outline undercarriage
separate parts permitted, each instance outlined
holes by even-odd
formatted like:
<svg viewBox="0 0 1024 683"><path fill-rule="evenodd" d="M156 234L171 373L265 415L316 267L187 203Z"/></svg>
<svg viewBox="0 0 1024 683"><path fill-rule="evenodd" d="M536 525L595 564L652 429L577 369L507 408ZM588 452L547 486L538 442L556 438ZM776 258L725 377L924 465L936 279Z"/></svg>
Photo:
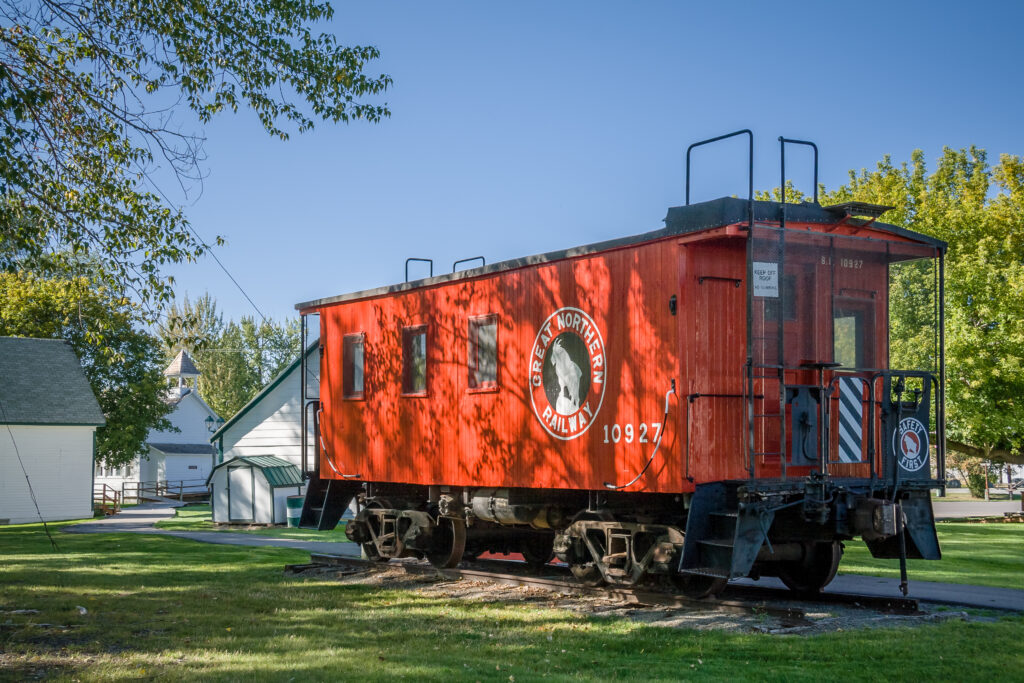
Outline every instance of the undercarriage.
<svg viewBox="0 0 1024 683"><path fill-rule="evenodd" d="M583 585L634 586L655 581L668 582L693 598L717 594L731 578L777 576L794 592L817 593L835 577L845 542L858 536L864 539L875 556L939 558L928 489L904 489L894 500L891 490L873 487L869 480L821 480L810 477L798 482L757 481L727 482L700 485L694 494L643 494L588 491L407 486L369 483L354 493L360 511L346 527L347 538L360 544L367 558L382 561L405 557L425 558L438 568L450 568L486 553L518 553L536 570L555 559L567 565Z"/></svg>

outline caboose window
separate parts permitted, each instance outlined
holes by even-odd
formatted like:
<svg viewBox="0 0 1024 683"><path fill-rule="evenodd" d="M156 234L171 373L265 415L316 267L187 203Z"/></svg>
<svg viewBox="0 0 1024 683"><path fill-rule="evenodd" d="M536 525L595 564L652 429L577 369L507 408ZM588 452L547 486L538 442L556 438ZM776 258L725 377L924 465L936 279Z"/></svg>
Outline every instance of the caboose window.
<svg viewBox="0 0 1024 683"><path fill-rule="evenodd" d="M347 399L360 399L364 397L364 387L365 353L364 349L365 339L365 334L350 334L343 337L343 397Z"/></svg>
<svg viewBox="0 0 1024 683"><path fill-rule="evenodd" d="M404 328L402 340L403 348L403 366L402 393L406 395L425 395L427 388L427 358L426 354L427 326L408 327Z"/></svg>
<svg viewBox="0 0 1024 683"><path fill-rule="evenodd" d="M469 319L469 331L468 367L469 375L468 385L470 389L491 389L497 387L497 316L490 315Z"/></svg>

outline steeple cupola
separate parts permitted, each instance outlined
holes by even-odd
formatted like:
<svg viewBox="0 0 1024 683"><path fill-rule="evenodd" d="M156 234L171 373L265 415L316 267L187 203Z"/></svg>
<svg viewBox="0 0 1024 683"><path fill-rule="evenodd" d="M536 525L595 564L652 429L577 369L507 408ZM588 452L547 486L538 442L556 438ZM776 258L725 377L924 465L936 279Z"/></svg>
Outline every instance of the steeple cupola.
<svg viewBox="0 0 1024 683"><path fill-rule="evenodd" d="M177 386L180 388L186 386L186 380L191 379L196 380L201 374L196 367L192 359L186 351L182 348L178 353L174 359L166 369L163 374L169 378L177 378Z"/></svg>

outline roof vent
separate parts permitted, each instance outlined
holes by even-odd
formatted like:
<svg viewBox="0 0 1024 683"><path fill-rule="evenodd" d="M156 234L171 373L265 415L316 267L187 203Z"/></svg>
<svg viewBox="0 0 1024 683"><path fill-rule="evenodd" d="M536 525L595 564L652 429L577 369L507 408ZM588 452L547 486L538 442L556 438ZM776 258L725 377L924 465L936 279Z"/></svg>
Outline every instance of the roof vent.
<svg viewBox="0 0 1024 683"><path fill-rule="evenodd" d="M886 212L895 208L891 206L880 205L863 202L852 201L823 207L826 211L835 214L844 218L853 217L862 217L876 219Z"/></svg>

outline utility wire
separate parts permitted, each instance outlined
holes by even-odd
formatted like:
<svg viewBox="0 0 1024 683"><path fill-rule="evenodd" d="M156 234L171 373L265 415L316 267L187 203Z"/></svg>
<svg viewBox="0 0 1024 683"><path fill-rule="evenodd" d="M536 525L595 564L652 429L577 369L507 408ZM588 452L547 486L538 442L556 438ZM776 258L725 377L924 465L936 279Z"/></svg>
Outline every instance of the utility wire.
<svg viewBox="0 0 1024 683"><path fill-rule="evenodd" d="M51 534L47 524L41 513L41 511L28 474L23 462L16 440L7 419L6 413L2 401L0 401L0 413L8 432L20 466L28 486L30 496L36 510L38 516L43 525L46 534L54 550L59 553L60 549ZM90 498L92 494L90 491Z"/></svg>
<svg viewBox="0 0 1024 683"><path fill-rule="evenodd" d="M269 322L267 319L244 289L218 258L211 245L207 244L199 235L191 225L186 223L189 230L203 246L223 271L235 285L265 323Z"/></svg>

